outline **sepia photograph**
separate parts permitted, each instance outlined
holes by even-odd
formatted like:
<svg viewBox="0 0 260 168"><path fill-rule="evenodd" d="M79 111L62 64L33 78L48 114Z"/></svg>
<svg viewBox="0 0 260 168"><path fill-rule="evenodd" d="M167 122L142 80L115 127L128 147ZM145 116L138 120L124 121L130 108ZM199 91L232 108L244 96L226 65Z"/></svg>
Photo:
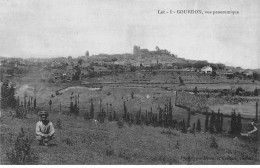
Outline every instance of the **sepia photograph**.
<svg viewBox="0 0 260 168"><path fill-rule="evenodd" d="M109 0L0 0L0 165L63 165L203 165L260 165L260 141L259 137L260 121L259 113L260 87L260 1L256 0Z"/></svg>

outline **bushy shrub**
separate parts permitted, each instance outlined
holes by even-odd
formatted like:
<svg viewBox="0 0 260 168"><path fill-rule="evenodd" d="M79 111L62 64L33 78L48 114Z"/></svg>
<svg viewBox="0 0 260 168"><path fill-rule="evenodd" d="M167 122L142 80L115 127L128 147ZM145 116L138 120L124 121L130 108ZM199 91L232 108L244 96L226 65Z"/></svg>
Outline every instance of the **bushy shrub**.
<svg viewBox="0 0 260 168"><path fill-rule="evenodd" d="M88 112L86 113L84 113L83 116L86 121L90 120L91 118Z"/></svg>
<svg viewBox="0 0 260 168"><path fill-rule="evenodd" d="M218 148L218 145L214 136L212 136L211 139L210 147L216 149Z"/></svg>
<svg viewBox="0 0 260 168"><path fill-rule="evenodd" d="M106 155L109 156L114 155L114 151L112 147L110 145L106 150Z"/></svg>
<svg viewBox="0 0 260 168"><path fill-rule="evenodd" d="M244 91L244 89L240 87L239 86L236 90L236 95L242 95L242 94Z"/></svg>
<svg viewBox="0 0 260 168"><path fill-rule="evenodd" d="M197 120L196 131L199 132L201 131L201 124L200 119Z"/></svg>
<svg viewBox="0 0 260 168"><path fill-rule="evenodd" d="M21 108L22 107L17 107L15 110L15 114L16 112L15 117L16 117L20 119L24 119L28 117L26 116L27 112L27 109Z"/></svg>
<svg viewBox="0 0 260 168"><path fill-rule="evenodd" d="M124 126L124 125L123 121L119 120L121 121L117 121L117 125L119 129L123 128Z"/></svg>
<svg viewBox="0 0 260 168"><path fill-rule="evenodd" d="M55 82L54 78L50 77L48 80L48 83L55 83Z"/></svg>
<svg viewBox="0 0 260 168"><path fill-rule="evenodd" d="M6 153L7 158L10 162L12 164L24 165L31 164L36 164L38 161L38 157L31 149L31 145L33 141L26 136L23 130L23 128L21 128L21 131L18 136L15 142L14 146L12 150Z"/></svg>
<svg viewBox="0 0 260 168"><path fill-rule="evenodd" d="M67 138L61 141L63 142L67 145L69 146L73 146L74 143L73 142L70 138Z"/></svg>
<svg viewBox="0 0 260 168"><path fill-rule="evenodd" d="M257 88L255 88L254 92L254 96L258 96L259 94L259 92Z"/></svg>

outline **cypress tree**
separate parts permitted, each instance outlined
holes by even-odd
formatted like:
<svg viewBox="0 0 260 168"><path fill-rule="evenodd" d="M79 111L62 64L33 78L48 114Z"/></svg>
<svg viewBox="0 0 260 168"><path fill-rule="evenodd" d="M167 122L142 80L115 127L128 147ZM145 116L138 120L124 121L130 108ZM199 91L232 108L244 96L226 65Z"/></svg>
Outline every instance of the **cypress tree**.
<svg viewBox="0 0 260 168"><path fill-rule="evenodd" d="M197 132L200 132L201 130L201 123L199 118L197 121L197 127L196 128Z"/></svg>
<svg viewBox="0 0 260 168"><path fill-rule="evenodd" d="M193 91L194 94L197 95L197 86L196 86Z"/></svg>
<svg viewBox="0 0 260 168"><path fill-rule="evenodd" d="M187 133L187 128L186 127L185 120L183 118L182 127L182 133Z"/></svg>
<svg viewBox="0 0 260 168"><path fill-rule="evenodd" d="M259 95L258 90L256 87L254 91L254 96L258 96Z"/></svg>
<svg viewBox="0 0 260 168"><path fill-rule="evenodd" d="M124 116L125 121L126 120L127 110L127 108L124 100L123 104Z"/></svg>
<svg viewBox="0 0 260 168"><path fill-rule="evenodd" d="M1 87L1 108L5 108L8 107L8 103L9 91L9 85L8 87L9 81L7 80L5 81L4 81Z"/></svg>
<svg viewBox="0 0 260 168"><path fill-rule="evenodd" d="M50 108L50 112L51 112L52 100L50 100L49 103Z"/></svg>
<svg viewBox="0 0 260 168"><path fill-rule="evenodd" d="M159 106L159 125L162 126L162 110Z"/></svg>
<svg viewBox="0 0 260 168"><path fill-rule="evenodd" d="M213 111L210 118L210 128L209 126L210 133L214 133L215 131L215 124L216 120L214 111Z"/></svg>
<svg viewBox="0 0 260 168"><path fill-rule="evenodd" d="M240 113L238 113L237 118L237 126L236 133L239 134L241 133L242 128L242 124L241 117Z"/></svg>
<svg viewBox="0 0 260 168"><path fill-rule="evenodd" d="M236 133L236 129L237 125L236 115L235 110L233 113L232 111L231 118L231 133Z"/></svg>
<svg viewBox="0 0 260 168"><path fill-rule="evenodd" d="M146 125L150 124L148 122L148 113L146 109L146 112L145 121Z"/></svg>
<svg viewBox="0 0 260 168"><path fill-rule="evenodd" d="M91 101L90 112L90 116L92 120L94 117L94 108L93 101Z"/></svg>
<svg viewBox="0 0 260 168"><path fill-rule="evenodd" d="M169 101L169 109L168 107L169 111L169 121L171 124L172 120L172 107L173 109L171 102L171 98Z"/></svg>
<svg viewBox="0 0 260 168"><path fill-rule="evenodd" d="M109 116L109 121L113 121L112 111L110 111Z"/></svg>
<svg viewBox="0 0 260 168"><path fill-rule="evenodd" d="M30 108L30 103L31 105L30 101L30 98L29 98L27 107Z"/></svg>
<svg viewBox="0 0 260 168"><path fill-rule="evenodd" d="M72 100L70 103L70 113L73 114L74 112L74 106Z"/></svg>
<svg viewBox="0 0 260 168"><path fill-rule="evenodd" d="M15 88L13 86L12 84L9 90L8 99L8 106L12 108L16 107L15 91Z"/></svg>
<svg viewBox="0 0 260 168"><path fill-rule="evenodd" d="M218 111L216 119L215 126L217 133L220 133L221 131L221 116L219 111Z"/></svg>
<svg viewBox="0 0 260 168"><path fill-rule="evenodd" d="M205 132L209 131L208 130L208 126L209 118L208 110L206 113L205 127Z"/></svg>
<svg viewBox="0 0 260 168"><path fill-rule="evenodd" d="M18 95L17 99L16 103L17 101L17 105L19 108L20 104L20 100Z"/></svg>
<svg viewBox="0 0 260 168"><path fill-rule="evenodd" d="M62 110L61 101L60 103L60 115L61 113L61 108Z"/></svg>
<svg viewBox="0 0 260 168"><path fill-rule="evenodd" d="M26 108L26 103L27 105L26 99L26 95L24 98L24 108Z"/></svg>
<svg viewBox="0 0 260 168"><path fill-rule="evenodd" d="M192 133L195 133L196 127L195 123L194 122L191 130Z"/></svg>
<svg viewBox="0 0 260 168"><path fill-rule="evenodd" d="M223 113L220 114L221 118L221 124L220 129L222 133L223 130L223 126L224 118Z"/></svg>
<svg viewBox="0 0 260 168"><path fill-rule="evenodd" d="M75 99L74 108L73 107L74 111L74 114L77 115L78 115L78 108L77 99Z"/></svg>
<svg viewBox="0 0 260 168"><path fill-rule="evenodd" d="M115 111L114 110L113 116L113 120L116 121L117 121L117 116Z"/></svg>
<svg viewBox="0 0 260 168"><path fill-rule="evenodd" d="M36 98L35 96L34 103L34 110L36 107Z"/></svg>
<svg viewBox="0 0 260 168"><path fill-rule="evenodd" d="M188 113L187 126L187 128L192 127L190 126L190 122L191 114L190 109L189 108Z"/></svg>

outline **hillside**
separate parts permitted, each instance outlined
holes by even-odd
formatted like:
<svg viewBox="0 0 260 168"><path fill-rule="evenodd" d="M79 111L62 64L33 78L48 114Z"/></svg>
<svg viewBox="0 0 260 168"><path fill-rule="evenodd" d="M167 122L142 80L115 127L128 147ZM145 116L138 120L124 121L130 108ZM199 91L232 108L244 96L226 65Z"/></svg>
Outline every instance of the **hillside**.
<svg viewBox="0 0 260 168"><path fill-rule="evenodd" d="M56 129L55 138L49 147L38 146L37 142L33 140L32 149L39 157L39 164L130 164L196 164L259 164L259 145L253 142L235 138L225 134L215 134L216 141L219 147L216 149L210 147L211 139L211 135L207 133L184 134L176 130L166 129L158 127L146 126L141 126L124 124L123 128L119 128L116 122L95 123L91 121L86 121L81 118L74 118L73 116L59 115L54 113L49 116ZM26 135L33 139L35 135L34 130L35 124L38 120L38 116L34 114L28 114L28 119L22 119L12 118L9 114L4 112L4 116L1 119L1 164L9 164L5 157L5 152L9 151L14 142L14 137L16 137L21 127L24 128ZM57 119L61 119L61 129L57 129Z"/></svg>

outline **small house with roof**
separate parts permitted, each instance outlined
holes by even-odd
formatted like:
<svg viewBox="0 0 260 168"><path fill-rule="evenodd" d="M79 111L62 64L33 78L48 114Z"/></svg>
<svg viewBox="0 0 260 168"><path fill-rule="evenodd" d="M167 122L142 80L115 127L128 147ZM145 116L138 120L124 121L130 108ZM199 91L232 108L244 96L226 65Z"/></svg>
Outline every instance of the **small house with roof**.
<svg viewBox="0 0 260 168"><path fill-rule="evenodd" d="M212 73L212 68L209 66L205 66L201 68L201 72L206 73Z"/></svg>

